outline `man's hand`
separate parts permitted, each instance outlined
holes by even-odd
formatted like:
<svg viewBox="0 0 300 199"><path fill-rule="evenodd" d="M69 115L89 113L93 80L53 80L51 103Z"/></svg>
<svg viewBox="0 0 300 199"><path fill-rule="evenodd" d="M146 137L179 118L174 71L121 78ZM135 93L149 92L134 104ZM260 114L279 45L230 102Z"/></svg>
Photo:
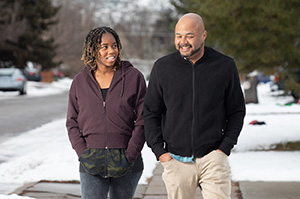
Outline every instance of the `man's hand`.
<svg viewBox="0 0 300 199"><path fill-rule="evenodd" d="M221 152L225 154L222 150L218 149L216 149L216 151Z"/></svg>
<svg viewBox="0 0 300 199"><path fill-rule="evenodd" d="M163 154L159 157L159 161L162 162L167 162L173 159L173 158L169 153L165 153Z"/></svg>

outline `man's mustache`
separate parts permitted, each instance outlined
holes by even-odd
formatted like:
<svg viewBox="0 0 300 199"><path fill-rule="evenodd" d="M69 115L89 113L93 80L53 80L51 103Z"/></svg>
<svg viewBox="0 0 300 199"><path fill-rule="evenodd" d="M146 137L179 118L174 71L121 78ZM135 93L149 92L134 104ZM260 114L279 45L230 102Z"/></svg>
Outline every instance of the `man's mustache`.
<svg viewBox="0 0 300 199"><path fill-rule="evenodd" d="M190 47L191 49L192 45L188 44L181 44L183 45L178 45L179 48L186 47Z"/></svg>

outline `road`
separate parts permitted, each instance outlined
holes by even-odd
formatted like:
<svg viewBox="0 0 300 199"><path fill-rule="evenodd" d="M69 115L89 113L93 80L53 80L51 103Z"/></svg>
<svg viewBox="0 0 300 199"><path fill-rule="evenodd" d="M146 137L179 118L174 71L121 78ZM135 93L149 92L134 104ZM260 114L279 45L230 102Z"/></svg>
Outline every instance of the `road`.
<svg viewBox="0 0 300 199"><path fill-rule="evenodd" d="M8 138L13 137L21 133L35 128L41 126L41 125L66 116L68 96L68 92L63 92L65 93L60 94L37 97L20 96L15 98L5 99L0 100L0 143Z"/></svg>

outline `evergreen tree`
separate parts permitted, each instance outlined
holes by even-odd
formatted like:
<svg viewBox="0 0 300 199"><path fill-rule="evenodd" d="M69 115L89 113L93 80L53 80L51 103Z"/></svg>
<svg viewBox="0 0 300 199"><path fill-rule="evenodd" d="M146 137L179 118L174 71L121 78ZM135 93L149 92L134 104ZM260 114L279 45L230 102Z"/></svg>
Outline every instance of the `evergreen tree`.
<svg viewBox="0 0 300 199"><path fill-rule="evenodd" d="M1 0L0 4L2 8L0 12L1 15L0 20L0 29L1 33L0 46L0 60L5 61L11 61L16 66L20 68L24 67L27 61L30 61L38 63L42 65L43 69L48 69L58 65L53 60L55 53L54 39L47 35L47 31L49 30L49 26L55 24L56 22L53 18L60 8L53 6L51 0Z"/></svg>
<svg viewBox="0 0 300 199"><path fill-rule="evenodd" d="M247 73L257 69L268 74L278 73L280 77L285 79L284 84L284 89L288 91L292 91L294 98L299 99L300 95L300 81L299 77L300 59L300 0L294 0L285 1L277 0L254 0L250 1L216 0L212 1L208 0L172 0L173 5L175 5L180 13L193 12L200 14L203 18L208 32L207 44L213 46L234 57L241 72ZM298 78L296 75L298 70Z"/></svg>

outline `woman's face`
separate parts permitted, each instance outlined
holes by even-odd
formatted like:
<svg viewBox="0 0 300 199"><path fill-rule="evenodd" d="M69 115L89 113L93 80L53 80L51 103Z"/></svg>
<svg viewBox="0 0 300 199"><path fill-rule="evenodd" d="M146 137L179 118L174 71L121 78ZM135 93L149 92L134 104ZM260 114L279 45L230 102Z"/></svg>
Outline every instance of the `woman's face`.
<svg viewBox="0 0 300 199"><path fill-rule="evenodd" d="M114 67L114 65L117 59L119 52L118 46L116 41L113 35L109 33L104 33L102 36L101 41L102 39L99 49L99 56L97 61L97 65L99 66L110 67Z"/></svg>

